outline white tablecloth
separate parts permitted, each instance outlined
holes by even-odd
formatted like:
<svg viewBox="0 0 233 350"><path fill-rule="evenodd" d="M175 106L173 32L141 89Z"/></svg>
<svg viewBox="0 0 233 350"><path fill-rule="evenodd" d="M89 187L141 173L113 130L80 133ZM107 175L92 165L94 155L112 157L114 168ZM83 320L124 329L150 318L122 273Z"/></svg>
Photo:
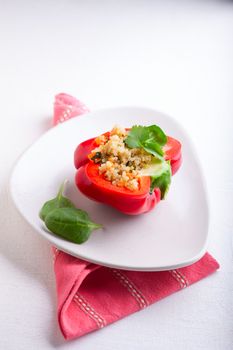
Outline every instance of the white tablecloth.
<svg viewBox="0 0 233 350"><path fill-rule="evenodd" d="M122 1L74 1L70 0L16 1L0 1L0 94L1 98L0 117L0 191L1 195L0 208L0 268L1 276L0 299L0 349L55 349L141 349L209 349L229 350L233 348L233 279L232 246L233 150L232 131L233 123L233 3L229 1ZM209 250L221 264L221 269L214 275L144 310L99 331L68 343L64 341L57 326L54 276L49 243L38 236L18 214L7 194L7 184L12 166L18 156L50 126L54 94L65 91L78 97L92 109L124 105L138 105L151 107L170 114L180 121L190 134L197 148L208 184L211 212Z"/></svg>

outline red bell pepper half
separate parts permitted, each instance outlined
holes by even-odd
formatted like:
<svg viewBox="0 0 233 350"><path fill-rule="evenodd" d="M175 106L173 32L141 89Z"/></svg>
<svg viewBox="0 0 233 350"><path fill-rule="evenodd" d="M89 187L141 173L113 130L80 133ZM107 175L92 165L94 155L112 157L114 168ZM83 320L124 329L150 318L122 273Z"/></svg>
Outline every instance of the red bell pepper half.
<svg viewBox="0 0 233 350"><path fill-rule="evenodd" d="M155 188L152 194L150 194L150 176L144 176L139 178L139 189L135 191L132 191L124 187L119 187L114 185L103 177L98 171L99 165L90 160L88 157L92 150L98 146L96 143L96 138L92 138L79 144L74 153L74 163L76 168L78 169L75 178L75 182L79 190L90 199L109 205L128 215L136 215L150 211L159 202L161 197L159 188ZM163 147L165 160L169 160L171 165L172 175L176 173L181 164L181 143L177 140L171 137L167 136L167 144ZM108 132L103 135L109 136L109 132Z"/></svg>

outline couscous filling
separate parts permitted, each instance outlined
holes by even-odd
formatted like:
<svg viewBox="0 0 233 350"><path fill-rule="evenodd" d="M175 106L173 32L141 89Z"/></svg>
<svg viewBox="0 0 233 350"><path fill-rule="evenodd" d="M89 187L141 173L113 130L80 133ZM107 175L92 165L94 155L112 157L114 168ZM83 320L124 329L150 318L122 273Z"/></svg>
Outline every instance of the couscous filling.
<svg viewBox="0 0 233 350"><path fill-rule="evenodd" d="M105 179L109 181L114 185L121 187L124 187L132 191L138 190L140 185L139 180L139 172L148 164L152 161L153 155L148 153L142 148L129 148L124 141L127 137L128 131L124 128L116 126L111 131L109 136L101 135L95 141L99 146L94 149L89 156L92 161L99 164L99 173L104 176Z"/></svg>

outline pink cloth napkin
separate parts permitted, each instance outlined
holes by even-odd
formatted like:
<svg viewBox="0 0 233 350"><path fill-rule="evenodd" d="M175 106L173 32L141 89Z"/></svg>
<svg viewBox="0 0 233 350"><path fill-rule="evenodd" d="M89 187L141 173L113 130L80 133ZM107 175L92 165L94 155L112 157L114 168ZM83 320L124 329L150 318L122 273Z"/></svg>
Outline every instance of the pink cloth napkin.
<svg viewBox="0 0 233 350"><path fill-rule="evenodd" d="M128 271L104 267L76 258L54 248L54 267L56 279L58 306L58 319L61 330L66 339L70 339L77 338L89 332L97 330L134 312L138 311L159 300L196 282L212 273L219 268L219 264L211 255L207 253L197 262L190 266L168 271L154 272L146 272ZM54 110L54 125L65 121L70 118L87 112L88 110L85 105L72 96L65 94L60 94L55 97Z"/></svg>

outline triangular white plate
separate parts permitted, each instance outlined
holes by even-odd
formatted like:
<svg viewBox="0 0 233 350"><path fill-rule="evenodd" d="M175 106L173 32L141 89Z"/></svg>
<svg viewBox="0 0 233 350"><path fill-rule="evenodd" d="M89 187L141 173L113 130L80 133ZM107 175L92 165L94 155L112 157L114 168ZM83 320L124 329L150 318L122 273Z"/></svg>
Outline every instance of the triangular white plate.
<svg viewBox="0 0 233 350"><path fill-rule="evenodd" d="M117 268L134 270L151 271L172 269L191 264L201 258L205 254L208 231L208 206L205 185L197 156L188 136L182 128L174 119L154 110L136 107L121 107L109 109L100 110L72 119L51 129L35 142L20 158L14 168L10 182L10 192L18 210L39 235L43 236L55 246L62 250L80 258L99 264ZM76 147L80 142L109 130L116 124L127 127L137 124L145 125L158 124L167 134L181 140L183 148L183 165L173 178L166 200L160 202L158 206L151 212L134 217L124 215L109 207L89 200L78 191L74 184L75 168L73 162L73 154ZM75 203L77 207L86 210L93 220L104 225L104 229L93 232L90 239L86 243L79 245L69 242L52 234L45 230L43 224L39 218L38 213L43 203L54 196L64 179L69 180L66 193Z"/></svg>

